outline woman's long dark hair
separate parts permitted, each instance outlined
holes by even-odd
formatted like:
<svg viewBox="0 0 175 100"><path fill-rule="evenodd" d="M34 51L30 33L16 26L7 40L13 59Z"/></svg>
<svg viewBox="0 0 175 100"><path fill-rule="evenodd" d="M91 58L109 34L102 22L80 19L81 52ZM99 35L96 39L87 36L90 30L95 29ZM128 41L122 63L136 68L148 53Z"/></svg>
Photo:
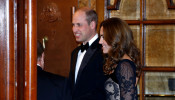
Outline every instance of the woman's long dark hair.
<svg viewBox="0 0 175 100"><path fill-rule="evenodd" d="M103 67L105 73L109 75L114 72L115 69L118 62L124 55L125 54L127 54L132 60L136 65L137 68L136 73L138 77L140 74L141 65L140 62L140 51L136 46L134 42L133 35L132 31L127 23L119 18L110 18L105 20L101 23L100 28L103 27L103 33L104 39L107 43L107 44L111 46L111 48L108 52L108 54L105 59L105 63Z"/></svg>

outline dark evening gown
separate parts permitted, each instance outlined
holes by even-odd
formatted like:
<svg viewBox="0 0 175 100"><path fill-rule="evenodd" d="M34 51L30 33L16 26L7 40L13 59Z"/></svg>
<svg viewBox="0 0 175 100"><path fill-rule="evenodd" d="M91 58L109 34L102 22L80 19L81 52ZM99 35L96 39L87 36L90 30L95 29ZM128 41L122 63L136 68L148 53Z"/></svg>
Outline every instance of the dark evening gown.
<svg viewBox="0 0 175 100"><path fill-rule="evenodd" d="M105 83L106 96L106 100L135 100L139 99L137 97L137 86L135 86L136 80L136 67L134 63L134 62L131 61L127 59L124 59L120 61L119 62L113 74L110 75L108 80Z"/></svg>

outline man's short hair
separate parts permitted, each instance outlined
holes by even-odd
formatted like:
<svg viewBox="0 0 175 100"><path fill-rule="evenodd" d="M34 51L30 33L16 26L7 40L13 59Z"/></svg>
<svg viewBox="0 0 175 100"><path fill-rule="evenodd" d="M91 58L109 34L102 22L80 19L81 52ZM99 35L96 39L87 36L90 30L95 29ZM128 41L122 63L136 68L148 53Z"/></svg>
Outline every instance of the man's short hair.
<svg viewBox="0 0 175 100"><path fill-rule="evenodd" d="M96 26L97 29L98 17L98 16L95 10L92 9L87 7L82 7L84 8L80 8L79 10L85 12L86 16L86 20L90 26L90 24L93 20L94 22L95 20Z"/></svg>

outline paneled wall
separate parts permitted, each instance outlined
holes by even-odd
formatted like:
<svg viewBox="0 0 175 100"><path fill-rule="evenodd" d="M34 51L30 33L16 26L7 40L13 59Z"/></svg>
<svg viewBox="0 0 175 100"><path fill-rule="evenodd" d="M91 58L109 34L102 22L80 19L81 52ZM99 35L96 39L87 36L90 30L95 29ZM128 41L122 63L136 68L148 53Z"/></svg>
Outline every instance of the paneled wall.
<svg viewBox="0 0 175 100"><path fill-rule="evenodd" d="M37 39L41 42L42 42L45 47L45 66L44 70L53 73L63 76L68 77L69 73L70 65L70 59L71 53L75 47L77 47L78 44L76 43L72 30L72 19L73 9L77 8L78 2L77 0L37 0Z"/></svg>

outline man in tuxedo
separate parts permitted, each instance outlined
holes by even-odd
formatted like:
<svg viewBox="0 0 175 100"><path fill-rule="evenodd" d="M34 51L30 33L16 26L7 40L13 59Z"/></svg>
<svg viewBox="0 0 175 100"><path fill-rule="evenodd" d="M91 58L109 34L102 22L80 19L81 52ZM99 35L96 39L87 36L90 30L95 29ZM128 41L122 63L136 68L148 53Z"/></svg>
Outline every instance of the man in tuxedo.
<svg viewBox="0 0 175 100"><path fill-rule="evenodd" d="M44 68L44 49L42 45L38 40L37 42L37 100L62 100L63 87L65 79L64 77L50 73L43 70Z"/></svg>
<svg viewBox="0 0 175 100"><path fill-rule="evenodd" d="M98 17L97 19L97 13L93 10L89 8L85 7L84 8L78 9L73 16L72 21L73 28L72 26L72 28L76 41L82 43L81 46L78 47L74 49L71 55L71 65L68 82L69 80L69 83L71 96L72 100L106 100L105 96L104 83L106 79L105 74L104 76L102 65L103 67L103 58L101 50L101 46L99 43L99 38L97 33L96 33Z"/></svg>

